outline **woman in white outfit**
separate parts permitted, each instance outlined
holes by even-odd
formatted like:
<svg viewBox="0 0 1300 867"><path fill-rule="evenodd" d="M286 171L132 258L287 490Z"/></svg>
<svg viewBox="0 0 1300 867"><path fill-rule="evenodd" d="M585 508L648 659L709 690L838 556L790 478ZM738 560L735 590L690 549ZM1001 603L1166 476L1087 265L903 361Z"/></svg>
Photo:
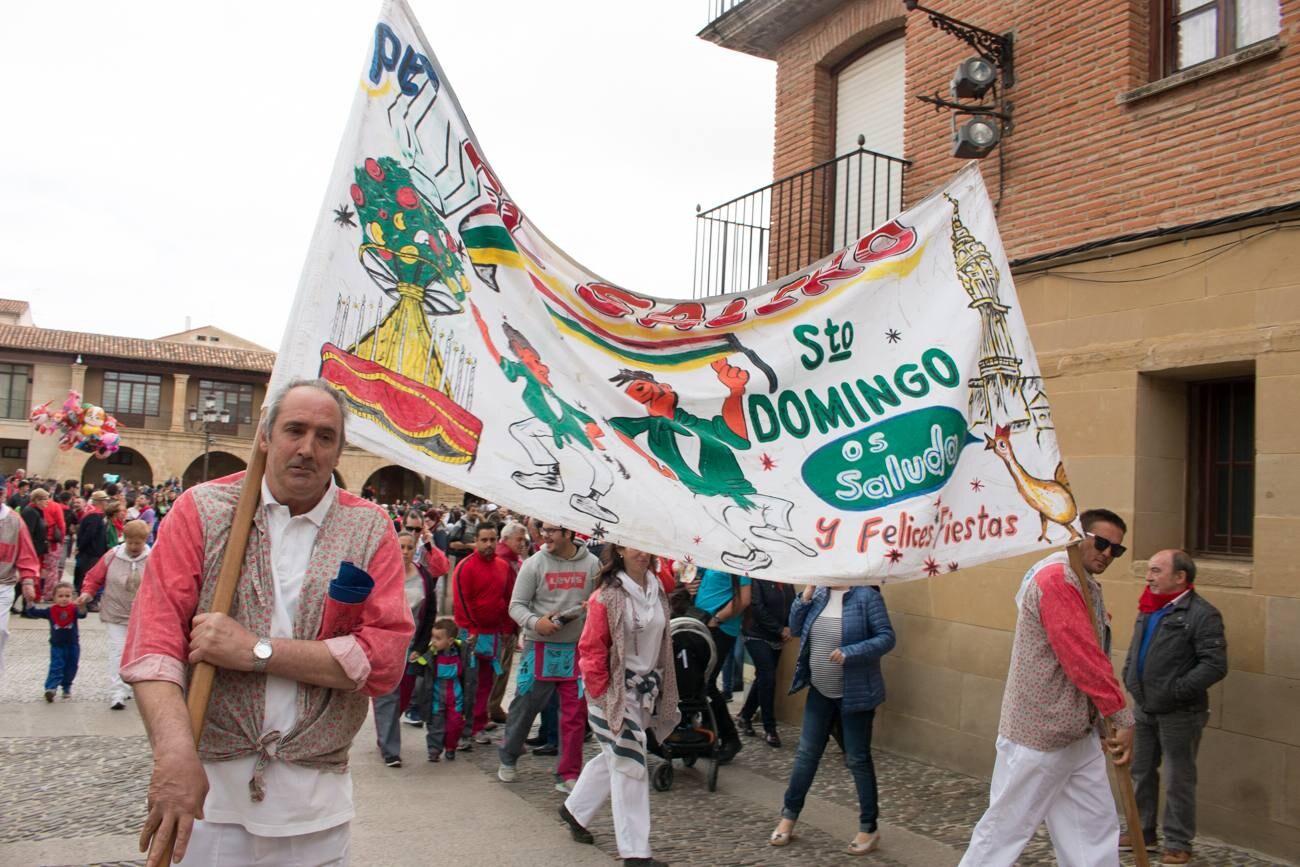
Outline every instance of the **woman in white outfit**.
<svg viewBox="0 0 1300 867"><path fill-rule="evenodd" d="M123 531L124 541L107 551L103 556L85 575L81 594L77 601L80 606L92 601L100 589L104 590L99 612L104 625L108 648L108 663L110 682L110 707L114 710L124 710L126 701L132 697L130 688L122 681L119 671L132 606L151 552L148 542L151 529L144 521L134 520L126 523Z"/></svg>
<svg viewBox="0 0 1300 867"><path fill-rule="evenodd" d="M559 811L577 842L593 843L593 837L586 827L606 800L610 799L618 851L625 864L658 867L664 863L652 858L649 840L650 828L649 781L646 756L646 730L653 730L660 741L671 732L680 718L669 628L668 602L658 579L651 570L651 555L635 549L611 545L606 548L595 592L589 600L586 622L579 644L579 663L588 699L589 721L602 750L586 764L574 788Z"/></svg>

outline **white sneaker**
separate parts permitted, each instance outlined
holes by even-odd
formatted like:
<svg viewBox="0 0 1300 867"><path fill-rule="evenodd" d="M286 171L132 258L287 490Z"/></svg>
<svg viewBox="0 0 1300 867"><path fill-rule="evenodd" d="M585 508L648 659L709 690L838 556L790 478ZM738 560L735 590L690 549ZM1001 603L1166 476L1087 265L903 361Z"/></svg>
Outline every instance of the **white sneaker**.
<svg viewBox="0 0 1300 867"><path fill-rule="evenodd" d="M499 765L497 775L499 780L506 783L513 783L517 778L517 771L515 767L503 763Z"/></svg>
<svg viewBox="0 0 1300 867"><path fill-rule="evenodd" d="M474 742L481 745L492 744L492 737L485 731L481 731L473 737Z"/></svg>
<svg viewBox="0 0 1300 867"><path fill-rule="evenodd" d="M565 794L571 794L575 786L575 780L561 780L555 784L555 790Z"/></svg>

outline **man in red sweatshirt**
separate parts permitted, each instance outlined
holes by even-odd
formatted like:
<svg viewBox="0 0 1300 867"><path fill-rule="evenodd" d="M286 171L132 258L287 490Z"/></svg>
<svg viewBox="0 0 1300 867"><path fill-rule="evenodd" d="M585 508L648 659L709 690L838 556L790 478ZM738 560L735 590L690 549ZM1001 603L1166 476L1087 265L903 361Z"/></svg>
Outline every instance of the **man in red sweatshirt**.
<svg viewBox="0 0 1300 867"><path fill-rule="evenodd" d="M495 554L498 532L495 524L483 521L476 529L474 552L462 558L453 573L453 608L455 621L460 630L460 638L469 642L472 649L470 677L474 682L470 689L474 695L474 711L470 736L479 744L489 744L490 738L485 730L488 719L488 702L496 676L501 670L499 659L500 643L513 633L515 626L508 613L511 571L507 562ZM462 743L461 749L469 748L469 743Z"/></svg>

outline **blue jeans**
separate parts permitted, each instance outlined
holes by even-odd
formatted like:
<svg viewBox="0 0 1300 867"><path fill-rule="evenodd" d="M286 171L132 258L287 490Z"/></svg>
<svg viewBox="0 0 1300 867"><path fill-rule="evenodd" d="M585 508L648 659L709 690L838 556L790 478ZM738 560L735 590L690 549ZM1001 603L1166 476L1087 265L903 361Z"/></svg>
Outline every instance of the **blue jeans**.
<svg viewBox="0 0 1300 867"><path fill-rule="evenodd" d="M1206 711L1193 711L1150 714L1134 709L1136 726L1132 770L1134 790L1145 839L1153 842L1156 838L1158 796L1162 769L1165 777L1165 803L1163 821L1164 849L1191 852L1195 829L1195 791L1197 780L1196 758L1201 737L1209 715Z"/></svg>
<svg viewBox="0 0 1300 867"><path fill-rule="evenodd" d="M741 718L752 721L756 710L761 709L762 726L765 732L776 732L776 723L774 708L776 673L781 652L780 648L774 649L766 640L754 638L745 638L745 646L755 666L755 677L740 714Z"/></svg>
<svg viewBox="0 0 1300 867"><path fill-rule="evenodd" d="M45 690L53 690L61 686L64 693L69 693L78 670L79 660L79 645L50 645L50 661L45 686Z"/></svg>
<svg viewBox="0 0 1300 867"><path fill-rule="evenodd" d="M852 713L841 713L841 700L826 697L813 686L809 686L802 723L802 729L794 760L791 779L785 794L782 817L793 821L798 819L828 740L833 720L839 715L842 725L847 763L854 780L859 800L859 831L872 834L877 830L878 798L876 778L870 750L874 713L874 709Z"/></svg>
<svg viewBox="0 0 1300 867"><path fill-rule="evenodd" d="M737 638L733 639L734 643L733 649L725 657L722 661L722 692L729 695L744 690L743 676L745 652L745 642Z"/></svg>
<svg viewBox="0 0 1300 867"><path fill-rule="evenodd" d="M552 693L550 698L539 714L540 720L538 737L543 738L547 747L559 747L559 691L557 690Z"/></svg>

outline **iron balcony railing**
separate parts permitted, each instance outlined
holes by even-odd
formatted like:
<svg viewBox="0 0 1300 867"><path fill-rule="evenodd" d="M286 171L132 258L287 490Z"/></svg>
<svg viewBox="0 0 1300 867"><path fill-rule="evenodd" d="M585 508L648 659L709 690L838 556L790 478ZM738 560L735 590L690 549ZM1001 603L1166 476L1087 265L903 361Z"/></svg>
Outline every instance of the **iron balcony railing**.
<svg viewBox="0 0 1300 867"><path fill-rule="evenodd" d="M892 218L902 210L905 169L911 165L910 161L864 149L861 136L858 149L697 214L693 298L745 291L811 264Z"/></svg>
<svg viewBox="0 0 1300 867"><path fill-rule="evenodd" d="M711 22L716 20L736 6L743 4L747 0L709 0L709 16L708 20Z"/></svg>

